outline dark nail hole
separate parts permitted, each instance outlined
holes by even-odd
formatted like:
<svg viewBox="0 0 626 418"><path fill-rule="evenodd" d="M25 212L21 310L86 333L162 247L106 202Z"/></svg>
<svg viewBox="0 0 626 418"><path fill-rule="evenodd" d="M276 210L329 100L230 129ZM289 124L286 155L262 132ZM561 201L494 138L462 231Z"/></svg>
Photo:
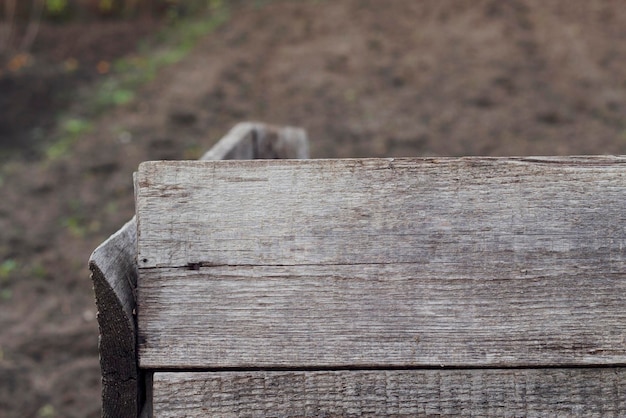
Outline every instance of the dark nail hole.
<svg viewBox="0 0 626 418"><path fill-rule="evenodd" d="M189 270L193 270L195 271L200 270L201 264L202 263L188 263L187 267L188 267Z"/></svg>

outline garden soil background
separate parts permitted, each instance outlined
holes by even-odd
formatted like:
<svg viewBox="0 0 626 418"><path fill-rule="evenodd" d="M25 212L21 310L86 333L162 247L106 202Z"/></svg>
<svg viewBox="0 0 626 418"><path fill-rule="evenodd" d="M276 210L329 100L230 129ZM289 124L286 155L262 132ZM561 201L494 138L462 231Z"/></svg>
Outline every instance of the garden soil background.
<svg viewBox="0 0 626 418"><path fill-rule="evenodd" d="M626 154L626 8L622 0L392 0L246 2L234 8L230 21L202 39L186 58L162 70L154 80L140 90L132 102L98 117L89 133L81 136L66 154L50 160L37 154L33 143L20 135L26 127L40 123L24 113L41 105L47 112L38 116L51 124L47 106L61 106L36 90L37 77L20 90L11 74L0 75L0 146L18 150L3 163L0 191L0 262L6 267L0 279L0 417L97 417L100 413L100 375L97 346L98 332L92 286L86 264L92 250L134 214L132 174L142 160L197 158L238 122L250 120L304 127L310 135L312 157ZM131 52L124 49L142 26L131 24L107 41L117 55ZM32 54L52 54L45 29ZM111 29L106 22L92 25L89 33L104 36ZM69 109L80 107L69 94L61 104ZM77 49L72 55L89 54L89 48Z"/></svg>

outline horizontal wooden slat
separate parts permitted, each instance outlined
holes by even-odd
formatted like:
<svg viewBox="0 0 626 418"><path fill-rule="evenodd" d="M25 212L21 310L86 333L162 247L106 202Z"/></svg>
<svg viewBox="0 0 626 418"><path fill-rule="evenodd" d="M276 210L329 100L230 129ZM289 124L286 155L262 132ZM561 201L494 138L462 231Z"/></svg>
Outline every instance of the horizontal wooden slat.
<svg viewBox="0 0 626 418"><path fill-rule="evenodd" d="M141 367L247 367L252 365L318 367L361 365L426 366L626 364L625 289L626 159L614 157L533 159L390 159L235 162L166 162L142 164L138 176L137 206L139 229L139 351Z"/></svg>
<svg viewBox="0 0 626 418"><path fill-rule="evenodd" d="M154 416L159 418L176 417L205 417L209 416L234 417L368 416L372 417L393 416L482 416L533 417L556 416L616 417L626 415L626 377L623 368L601 369L435 370L379 371L256 372L180 373L154 373Z"/></svg>
<svg viewBox="0 0 626 418"><path fill-rule="evenodd" d="M151 269L144 271L140 297L140 365L147 368L243 367L424 366L509 366L625 363L626 359L624 294L626 283L621 274L601 275L585 270L570 275L564 268L538 272L502 270L488 276L475 269L444 277L445 271L429 270L427 266L416 264L399 265L244 267L217 267L195 271L175 269Z"/></svg>
<svg viewBox="0 0 626 418"><path fill-rule="evenodd" d="M138 177L139 264L141 268L183 266L191 262L214 265L356 264L417 262L446 263L457 261L459 256L492 265L517 262L522 266L552 264L561 259L571 260L606 257L606 261L621 263L623 259L618 246L625 242L623 201L626 196L626 158L603 158L544 162L504 159L468 159L445 160L391 159L282 161L148 162L141 165Z"/></svg>

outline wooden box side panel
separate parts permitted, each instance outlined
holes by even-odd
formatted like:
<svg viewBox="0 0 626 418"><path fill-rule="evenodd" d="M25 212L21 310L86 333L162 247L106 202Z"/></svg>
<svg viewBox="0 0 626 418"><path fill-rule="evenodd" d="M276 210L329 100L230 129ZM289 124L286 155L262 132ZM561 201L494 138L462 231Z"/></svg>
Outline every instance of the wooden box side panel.
<svg viewBox="0 0 626 418"><path fill-rule="evenodd" d="M371 366L416 367L447 366L464 367L612 365L626 363L625 327L626 215L626 159L617 157L527 158L397 159L204 162L163 162L142 164L138 177L140 365L151 368L328 367Z"/></svg>

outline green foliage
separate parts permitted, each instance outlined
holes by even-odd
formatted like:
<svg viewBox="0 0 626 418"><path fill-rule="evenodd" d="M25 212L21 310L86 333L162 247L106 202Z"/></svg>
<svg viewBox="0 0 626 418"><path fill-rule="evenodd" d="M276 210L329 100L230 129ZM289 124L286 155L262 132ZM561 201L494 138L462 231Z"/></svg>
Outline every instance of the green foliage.
<svg viewBox="0 0 626 418"><path fill-rule="evenodd" d="M46 404L39 409L38 413L38 417L43 418L54 418L56 415L56 413L53 405L49 404Z"/></svg>
<svg viewBox="0 0 626 418"><path fill-rule="evenodd" d="M31 276L39 279L44 279L47 274L47 270L41 264L37 263L34 263L36 264L30 266L30 274Z"/></svg>
<svg viewBox="0 0 626 418"><path fill-rule="evenodd" d="M96 111L104 110L111 107L124 105L130 102L134 99L134 93L130 87L125 85L119 78L112 77L101 84L96 95Z"/></svg>
<svg viewBox="0 0 626 418"><path fill-rule="evenodd" d="M62 225L66 228L73 237L78 238L83 238L86 233L86 228L84 224L80 218L76 216L66 217L62 222Z"/></svg>
<svg viewBox="0 0 626 418"><path fill-rule="evenodd" d="M56 159L68 154L71 148L71 147L79 136L89 131L92 127L91 123L87 120L75 118L71 118L66 120L61 126L61 130L59 139L56 142L49 146L46 152L48 159Z"/></svg>
<svg viewBox="0 0 626 418"><path fill-rule="evenodd" d="M67 154L73 142L73 138L64 137L48 147L46 151L46 155L48 159L53 160L61 157Z"/></svg>
<svg viewBox="0 0 626 418"><path fill-rule="evenodd" d="M112 96L112 101L114 105L123 105L128 103L133 100L134 96L134 94L132 91L123 89L119 89L114 92Z"/></svg>
<svg viewBox="0 0 626 418"><path fill-rule="evenodd" d="M49 14L53 16L60 16L66 13L69 7L69 4L67 0L46 0L46 9Z"/></svg>
<svg viewBox="0 0 626 418"><path fill-rule="evenodd" d="M113 9L114 3L113 5L113 0L99 0L98 7L101 12L103 12L107 13L112 11Z"/></svg>
<svg viewBox="0 0 626 418"><path fill-rule="evenodd" d="M18 266L16 261L12 259L7 259L9 260L6 260L0 264L0 279L5 279L9 277L17 268Z"/></svg>
<svg viewBox="0 0 626 418"><path fill-rule="evenodd" d="M230 15L228 5L221 0L207 0L207 7L210 11L210 15L194 20L187 19L183 22L173 22L170 28L164 30L159 34L160 42L166 45L156 53L152 52L150 47L146 44L140 45L140 56L136 56L118 60L113 63L114 74L100 85L96 94L96 113L111 107L127 104L134 99L134 90L139 86L151 81L161 68L178 62L186 56L195 45L198 39L227 21Z"/></svg>
<svg viewBox="0 0 626 418"><path fill-rule="evenodd" d="M157 15L171 21L175 21L185 17L194 15L208 8L222 8L227 2L223 0L27 0L34 3L42 1L45 17L54 20L66 20L70 18L89 19L102 17L123 19L136 17L141 14ZM21 6L20 10L24 9L22 18L27 17L26 13L35 7L31 4L26 4ZM3 0L0 0L0 12L1 14ZM24 0L15 0L20 2Z"/></svg>
<svg viewBox="0 0 626 418"><path fill-rule="evenodd" d="M7 300L11 299L12 295L12 291L9 287L4 287L6 283L10 276L16 272L18 268L18 263L13 259L8 259L0 264L0 300Z"/></svg>
<svg viewBox="0 0 626 418"><path fill-rule="evenodd" d="M64 124L63 128L66 134L74 136L79 135L88 130L90 126L90 122L80 119L68 119Z"/></svg>
<svg viewBox="0 0 626 418"><path fill-rule="evenodd" d="M97 117L111 108L131 103L135 97L135 91L141 86L154 79L161 68L178 62L188 54L200 38L226 22L230 17L230 7L227 1L221 0L174 1L168 0L173 4L183 4L187 7L193 3L200 11L195 18L186 18L171 24L157 35L156 40L158 47L145 41L139 46L137 55L117 60L111 64L111 69L98 85L85 96L78 99L84 103L80 117L66 117L59 125L57 140L44 151L49 161L69 155L72 146L79 137L93 129L89 120ZM70 218L63 223L73 235L80 236L85 233L85 227ZM115 8L117 3L113 1Z"/></svg>
<svg viewBox="0 0 626 418"><path fill-rule="evenodd" d="M48 19L59 21L63 20L67 20L70 16L70 4L68 0L45 0L45 15Z"/></svg>
<svg viewBox="0 0 626 418"><path fill-rule="evenodd" d="M72 199L67 202L68 206L67 211L70 215L61 219L61 225L69 231L70 235L76 238L83 238L91 230L86 224L84 207L82 201L78 199Z"/></svg>

